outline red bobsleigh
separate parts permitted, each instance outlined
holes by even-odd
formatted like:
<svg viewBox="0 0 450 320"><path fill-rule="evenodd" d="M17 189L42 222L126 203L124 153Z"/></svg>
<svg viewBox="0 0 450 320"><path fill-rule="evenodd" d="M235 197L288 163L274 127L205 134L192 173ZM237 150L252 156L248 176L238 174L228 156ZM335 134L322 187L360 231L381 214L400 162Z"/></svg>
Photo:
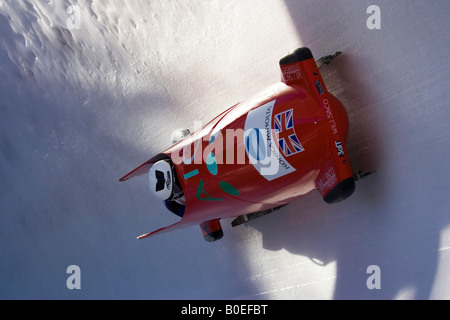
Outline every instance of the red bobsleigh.
<svg viewBox="0 0 450 320"><path fill-rule="evenodd" d="M355 191L355 180L346 149L346 144L349 128L348 115L342 103L328 91L311 52L308 48L300 48L280 60L282 82L271 86L249 100L236 104L216 117L205 126L188 135L181 140L120 179L124 181L136 176L147 174L156 162L165 161L171 164L174 176L171 182L161 175L160 189L176 181L183 194L183 202L176 204L182 207L181 220L173 225L142 235L139 239L193 225L200 225L206 241L215 241L223 236L220 219L235 218L231 224L235 226L275 210L316 189L327 203L336 203L349 197ZM335 56L328 56L320 60L327 63Z"/></svg>

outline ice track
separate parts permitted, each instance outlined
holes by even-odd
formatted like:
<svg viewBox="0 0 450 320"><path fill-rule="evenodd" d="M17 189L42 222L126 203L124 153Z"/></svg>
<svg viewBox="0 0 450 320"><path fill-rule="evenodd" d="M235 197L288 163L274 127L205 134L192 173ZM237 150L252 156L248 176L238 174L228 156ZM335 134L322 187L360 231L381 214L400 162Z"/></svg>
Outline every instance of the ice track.
<svg viewBox="0 0 450 320"><path fill-rule="evenodd" d="M449 90L450 74L449 2L445 0L421 1L282 0L146 1L0 0L0 299L450 299L450 182ZM203 241L199 228L190 228L139 242L136 236L176 221L147 191L146 179L138 179L122 184L117 179L170 144L170 133L177 128L192 128L195 121L204 121L280 79L278 60L289 51L307 45L317 57L340 50L345 53L322 71L328 87L346 106L350 116L349 150L355 171L377 169L378 173L358 183L355 194L344 202L330 207L315 192L275 213L235 229L224 223L225 238L212 244ZM375 3L381 9L381 30L368 30L366 9ZM66 283L70 264L81 268L81 290L68 290ZM369 290L366 283L368 266L380 266L381 289Z"/></svg>

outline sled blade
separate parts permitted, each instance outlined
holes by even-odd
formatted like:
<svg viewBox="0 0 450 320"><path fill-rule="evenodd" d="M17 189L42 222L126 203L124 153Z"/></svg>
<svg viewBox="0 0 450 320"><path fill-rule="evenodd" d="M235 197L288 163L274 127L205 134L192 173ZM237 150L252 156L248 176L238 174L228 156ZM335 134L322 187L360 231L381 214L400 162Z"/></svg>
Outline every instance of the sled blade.
<svg viewBox="0 0 450 320"><path fill-rule="evenodd" d="M137 237L138 240L150 237L157 234L160 234L168 232L179 229L187 225L183 221L183 220L180 221L175 223L167 227L164 227L146 234L140 235L142 236Z"/></svg>
<svg viewBox="0 0 450 320"><path fill-rule="evenodd" d="M335 54L325 56L320 58L320 59L316 61L317 65L318 65L319 69L324 65L328 65L336 58L342 54L341 50L334 53Z"/></svg>

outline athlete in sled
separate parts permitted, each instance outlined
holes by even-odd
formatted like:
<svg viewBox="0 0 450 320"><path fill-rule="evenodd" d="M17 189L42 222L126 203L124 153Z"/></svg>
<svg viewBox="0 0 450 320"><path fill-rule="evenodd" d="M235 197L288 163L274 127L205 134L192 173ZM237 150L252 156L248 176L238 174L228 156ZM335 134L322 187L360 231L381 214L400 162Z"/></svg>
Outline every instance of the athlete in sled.
<svg viewBox="0 0 450 320"><path fill-rule="evenodd" d="M235 226L271 212L316 189L327 203L336 203L349 197L355 191L355 178L360 177L353 174L347 152L346 143L349 127L348 115L342 103L328 92L312 53L308 48L300 48L280 60L282 82L269 87L253 98L235 105L219 115L202 128L193 132L181 131L171 147L152 158L119 180L122 181L148 173L149 185L152 193L164 202L167 208L181 218L179 222L138 237L139 239L193 225L200 225L205 240L214 241L223 237L220 219L235 218L231 224ZM320 63L329 64L339 53L319 59Z"/></svg>

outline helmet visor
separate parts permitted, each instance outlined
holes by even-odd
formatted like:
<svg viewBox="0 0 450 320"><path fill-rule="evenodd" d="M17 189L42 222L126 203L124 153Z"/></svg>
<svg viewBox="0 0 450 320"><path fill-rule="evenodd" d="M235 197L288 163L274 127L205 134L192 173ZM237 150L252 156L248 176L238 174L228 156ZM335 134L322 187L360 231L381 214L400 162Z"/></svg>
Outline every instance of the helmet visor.
<svg viewBox="0 0 450 320"><path fill-rule="evenodd" d="M165 184L166 180L163 172L162 172L158 170L156 172L155 170L156 182L156 192L163 190L165 188Z"/></svg>

